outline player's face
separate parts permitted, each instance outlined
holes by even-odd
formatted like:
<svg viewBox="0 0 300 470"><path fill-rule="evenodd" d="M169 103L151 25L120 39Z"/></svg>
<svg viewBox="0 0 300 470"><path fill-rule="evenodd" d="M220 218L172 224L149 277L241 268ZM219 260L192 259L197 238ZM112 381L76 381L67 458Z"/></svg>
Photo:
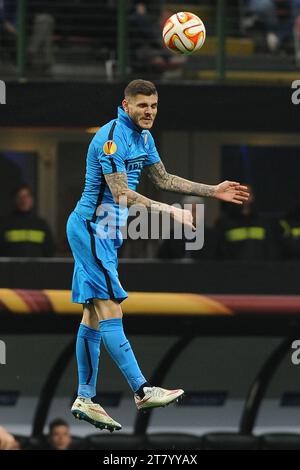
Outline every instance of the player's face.
<svg viewBox="0 0 300 470"><path fill-rule="evenodd" d="M158 100L158 96L155 94L148 96L139 94L134 97L131 97L123 100L122 104L125 111L136 124L143 129L150 129L153 125L157 112Z"/></svg>

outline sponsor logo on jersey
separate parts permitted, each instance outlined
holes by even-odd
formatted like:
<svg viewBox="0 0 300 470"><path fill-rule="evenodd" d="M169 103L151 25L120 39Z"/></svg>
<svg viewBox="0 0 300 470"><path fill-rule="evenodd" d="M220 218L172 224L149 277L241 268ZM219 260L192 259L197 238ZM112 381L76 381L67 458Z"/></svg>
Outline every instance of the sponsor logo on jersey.
<svg viewBox="0 0 300 470"><path fill-rule="evenodd" d="M117 147L116 143L112 140L107 140L103 146L103 152L107 155L112 155L117 152Z"/></svg>
<svg viewBox="0 0 300 470"><path fill-rule="evenodd" d="M144 157L139 157L141 158L136 158L131 161L129 160L127 160L125 164L127 172L129 171L142 170L143 168Z"/></svg>
<svg viewBox="0 0 300 470"><path fill-rule="evenodd" d="M138 170L142 170L143 166L143 162L142 161L138 162L128 163L127 170L129 171Z"/></svg>

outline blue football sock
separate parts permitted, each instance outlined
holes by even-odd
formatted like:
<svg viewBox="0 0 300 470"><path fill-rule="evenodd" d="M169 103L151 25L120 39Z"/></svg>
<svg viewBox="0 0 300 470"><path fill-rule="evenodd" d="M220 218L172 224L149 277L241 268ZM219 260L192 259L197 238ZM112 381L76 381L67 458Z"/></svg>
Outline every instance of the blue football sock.
<svg viewBox="0 0 300 470"><path fill-rule="evenodd" d="M100 334L106 349L110 355L122 372L132 389L135 393L143 384L147 382L145 378L142 374L128 340L127 339L124 333L123 326L121 318L113 318L115 319L104 320L100 321Z"/></svg>
<svg viewBox="0 0 300 470"><path fill-rule="evenodd" d="M100 344L101 338L100 331L96 330L81 323L78 330L76 346L76 351L79 383L78 392L78 396L88 398L93 398L96 394L96 385L100 351Z"/></svg>

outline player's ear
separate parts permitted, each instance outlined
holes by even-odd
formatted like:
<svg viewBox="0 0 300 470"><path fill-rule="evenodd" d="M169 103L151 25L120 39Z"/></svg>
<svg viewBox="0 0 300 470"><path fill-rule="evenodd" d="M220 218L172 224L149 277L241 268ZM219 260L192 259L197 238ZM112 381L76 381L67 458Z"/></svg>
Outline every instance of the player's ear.
<svg viewBox="0 0 300 470"><path fill-rule="evenodd" d="M128 113L128 101L125 99L123 99L122 104L123 108L126 113Z"/></svg>

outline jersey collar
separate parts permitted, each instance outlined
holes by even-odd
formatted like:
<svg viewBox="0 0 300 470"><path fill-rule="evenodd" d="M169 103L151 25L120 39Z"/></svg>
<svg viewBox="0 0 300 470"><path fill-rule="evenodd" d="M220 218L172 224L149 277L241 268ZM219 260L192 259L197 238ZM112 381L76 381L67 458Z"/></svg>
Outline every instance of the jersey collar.
<svg viewBox="0 0 300 470"><path fill-rule="evenodd" d="M136 125L126 112L125 112L121 106L119 106L118 109L118 119L128 127L140 133L140 135L143 131L143 130L140 126Z"/></svg>

